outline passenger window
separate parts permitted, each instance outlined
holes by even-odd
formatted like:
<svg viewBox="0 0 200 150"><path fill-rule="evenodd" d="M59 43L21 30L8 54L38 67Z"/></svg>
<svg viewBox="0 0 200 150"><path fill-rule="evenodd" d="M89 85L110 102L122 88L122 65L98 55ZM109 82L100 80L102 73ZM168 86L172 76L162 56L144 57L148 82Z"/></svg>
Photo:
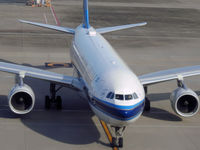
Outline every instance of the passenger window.
<svg viewBox="0 0 200 150"><path fill-rule="evenodd" d="M120 94L116 94L115 97L115 99L122 100L124 100L124 96Z"/></svg>
<svg viewBox="0 0 200 150"><path fill-rule="evenodd" d="M138 97L136 93L133 93L134 100L135 99L139 98Z"/></svg>
<svg viewBox="0 0 200 150"><path fill-rule="evenodd" d="M129 100L133 99L133 96L131 95L125 95L125 100Z"/></svg>

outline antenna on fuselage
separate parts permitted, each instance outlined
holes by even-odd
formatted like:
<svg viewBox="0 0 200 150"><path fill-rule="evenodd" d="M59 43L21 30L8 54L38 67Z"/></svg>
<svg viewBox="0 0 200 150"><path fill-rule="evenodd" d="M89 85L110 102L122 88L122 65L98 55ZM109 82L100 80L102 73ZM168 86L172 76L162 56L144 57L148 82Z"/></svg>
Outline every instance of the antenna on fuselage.
<svg viewBox="0 0 200 150"><path fill-rule="evenodd" d="M83 27L88 29L90 27L89 22L89 11L88 4L88 0L83 0L83 16L84 14L83 19Z"/></svg>

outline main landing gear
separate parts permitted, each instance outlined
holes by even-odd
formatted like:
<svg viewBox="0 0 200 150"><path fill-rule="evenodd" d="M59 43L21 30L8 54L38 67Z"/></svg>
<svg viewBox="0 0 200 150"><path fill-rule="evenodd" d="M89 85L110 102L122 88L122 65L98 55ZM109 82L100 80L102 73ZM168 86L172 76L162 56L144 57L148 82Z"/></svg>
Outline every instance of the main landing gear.
<svg viewBox="0 0 200 150"><path fill-rule="evenodd" d="M150 101L147 96L146 98L145 96L145 102L144 111L150 111ZM145 93L146 96L147 94L147 87L144 87Z"/></svg>
<svg viewBox="0 0 200 150"><path fill-rule="evenodd" d="M123 134L125 130L126 127L125 126L123 127L117 127L111 126L112 130L114 131L114 135L116 136L112 137L112 141L111 146L114 147L123 147Z"/></svg>
<svg viewBox="0 0 200 150"><path fill-rule="evenodd" d="M144 110L146 111L150 111L150 101L146 96L145 99L145 103Z"/></svg>
<svg viewBox="0 0 200 150"><path fill-rule="evenodd" d="M56 108L59 110L63 109L62 108L62 101L61 96L56 96L56 92L57 92L63 87L61 86L56 89L56 85L54 83L50 83L50 96L46 95L45 98L45 107L46 109L50 109L52 103L55 104L56 104Z"/></svg>

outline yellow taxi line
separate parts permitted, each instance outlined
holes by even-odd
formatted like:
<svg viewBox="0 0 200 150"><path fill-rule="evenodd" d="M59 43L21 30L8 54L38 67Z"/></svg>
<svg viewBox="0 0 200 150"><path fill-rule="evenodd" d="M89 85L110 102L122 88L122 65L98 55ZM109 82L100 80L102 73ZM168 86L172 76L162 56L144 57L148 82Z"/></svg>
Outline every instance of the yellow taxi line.
<svg viewBox="0 0 200 150"><path fill-rule="evenodd" d="M112 136L108 128L108 127L104 121L100 120L100 122L105 132L110 143L112 143ZM113 150L118 150L118 148L117 147L113 147Z"/></svg>

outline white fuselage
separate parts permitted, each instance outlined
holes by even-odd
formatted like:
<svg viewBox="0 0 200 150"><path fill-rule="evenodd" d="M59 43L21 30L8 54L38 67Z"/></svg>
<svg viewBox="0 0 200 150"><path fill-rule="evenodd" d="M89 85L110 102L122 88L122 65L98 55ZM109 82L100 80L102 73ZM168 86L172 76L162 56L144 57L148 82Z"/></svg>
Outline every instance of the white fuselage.
<svg viewBox="0 0 200 150"><path fill-rule="evenodd" d="M137 119L141 114L143 110L144 106L144 100L145 96L143 87L137 77L127 66L117 54L111 46L100 34L96 32L94 28L90 27L89 29L83 28L81 24L80 26L76 28L74 38L70 52L72 63L78 72L85 86L85 90L89 97L88 101L90 106L96 115L102 120L114 126L125 126L129 123Z"/></svg>

